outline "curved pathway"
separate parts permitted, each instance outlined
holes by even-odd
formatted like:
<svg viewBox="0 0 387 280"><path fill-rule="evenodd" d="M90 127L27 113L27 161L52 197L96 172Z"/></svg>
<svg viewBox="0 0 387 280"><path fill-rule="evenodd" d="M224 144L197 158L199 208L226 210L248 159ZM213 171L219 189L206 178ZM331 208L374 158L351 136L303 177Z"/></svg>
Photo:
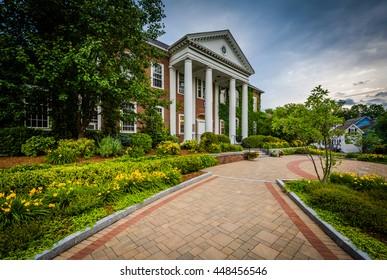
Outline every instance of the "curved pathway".
<svg viewBox="0 0 387 280"><path fill-rule="evenodd" d="M283 193L274 183L275 179L291 179L312 176L313 167L304 156L288 156L280 158L263 157L253 161L244 161L207 168L214 174L210 178L173 193L133 213L101 231L58 256L54 259L206 259L352 259L340 248ZM343 164L341 168L351 169L351 164Z"/></svg>

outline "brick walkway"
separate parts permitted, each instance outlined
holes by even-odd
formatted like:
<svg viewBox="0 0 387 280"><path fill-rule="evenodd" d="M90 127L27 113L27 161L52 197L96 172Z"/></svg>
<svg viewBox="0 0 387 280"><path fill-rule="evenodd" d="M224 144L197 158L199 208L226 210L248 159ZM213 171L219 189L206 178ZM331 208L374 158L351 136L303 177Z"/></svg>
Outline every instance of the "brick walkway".
<svg viewBox="0 0 387 280"><path fill-rule="evenodd" d="M55 258L56 259L94 259L102 260L125 259L236 259L352 259L344 252L280 190L274 183L275 179L290 179L305 176L314 169L304 156L288 156L281 158L260 158L255 161L243 161L209 168L213 176L161 199L135 212L82 242ZM342 170L351 171L361 170L355 161L345 161L341 166ZM369 172L375 167L366 165ZM381 171L385 175L386 170L382 167Z"/></svg>

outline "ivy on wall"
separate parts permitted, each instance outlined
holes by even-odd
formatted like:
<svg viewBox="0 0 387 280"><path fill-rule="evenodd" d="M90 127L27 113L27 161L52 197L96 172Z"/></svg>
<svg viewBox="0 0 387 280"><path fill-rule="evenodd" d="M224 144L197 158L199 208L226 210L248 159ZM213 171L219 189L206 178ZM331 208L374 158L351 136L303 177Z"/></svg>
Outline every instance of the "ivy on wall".
<svg viewBox="0 0 387 280"><path fill-rule="evenodd" d="M259 127L259 122L261 114L260 110L261 104L260 96L258 93L257 108L257 112L254 112L253 107L253 90L250 88L248 88L248 135L254 135L254 123L255 121ZM224 120L225 134L228 135L229 133L229 89L226 89L225 100L225 104L220 103L219 99L219 120ZM236 129L236 135L242 135L242 87L238 86L236 89L239 94L240 104L236 108L236 116L239 120L239 125ZM260 128L257 126L258 132Z"/></svg>

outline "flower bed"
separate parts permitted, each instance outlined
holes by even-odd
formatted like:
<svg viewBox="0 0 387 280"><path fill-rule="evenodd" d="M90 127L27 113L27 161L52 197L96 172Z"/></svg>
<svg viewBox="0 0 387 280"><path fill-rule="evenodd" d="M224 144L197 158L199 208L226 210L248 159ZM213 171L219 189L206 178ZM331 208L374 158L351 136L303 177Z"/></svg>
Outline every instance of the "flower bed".
<svg viewBox="0 0 387 280"><path fill-rule="evenodd" d="M177 184L181 181L182 174L188 174L216 164L216 159L210 155L192 155L194 156L168 157L163 158L152 157L133 159L123 157L118 159L105 162L77 166L73 165L58 167L45 166L41 168L38 164L35 169L23 171L13 170L3 170L0 179L0 259L23 259L30 258L47 248L51 248L53 244L62 238L76 231L91 225L97 220L114 212L140 202L146 198L160 191Z"/></svg>

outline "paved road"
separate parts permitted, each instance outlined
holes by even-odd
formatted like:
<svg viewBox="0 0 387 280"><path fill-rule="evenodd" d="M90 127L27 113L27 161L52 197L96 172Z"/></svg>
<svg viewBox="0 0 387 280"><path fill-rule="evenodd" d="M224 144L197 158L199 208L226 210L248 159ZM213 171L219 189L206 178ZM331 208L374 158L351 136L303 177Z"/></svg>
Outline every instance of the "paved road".
<svg viewBox="0 0 387 280"><path fill-rule="evenodd" d="M214 173L211 177L167 196L135 212L82 242L60 255L55 259L90 259L103 260L126 259L205 259L266 259L270 260L279 259L285 260L294 259L352 259L340 248L284 194L280 190L275 184L275 179L313 178L313 167L305 156L287 156L281 158L263 157L253 161L244 161L212 167L206 170ZM387 173L385 166L345 160L339 167L340 171L376 172L386 177Z"/></svg>

